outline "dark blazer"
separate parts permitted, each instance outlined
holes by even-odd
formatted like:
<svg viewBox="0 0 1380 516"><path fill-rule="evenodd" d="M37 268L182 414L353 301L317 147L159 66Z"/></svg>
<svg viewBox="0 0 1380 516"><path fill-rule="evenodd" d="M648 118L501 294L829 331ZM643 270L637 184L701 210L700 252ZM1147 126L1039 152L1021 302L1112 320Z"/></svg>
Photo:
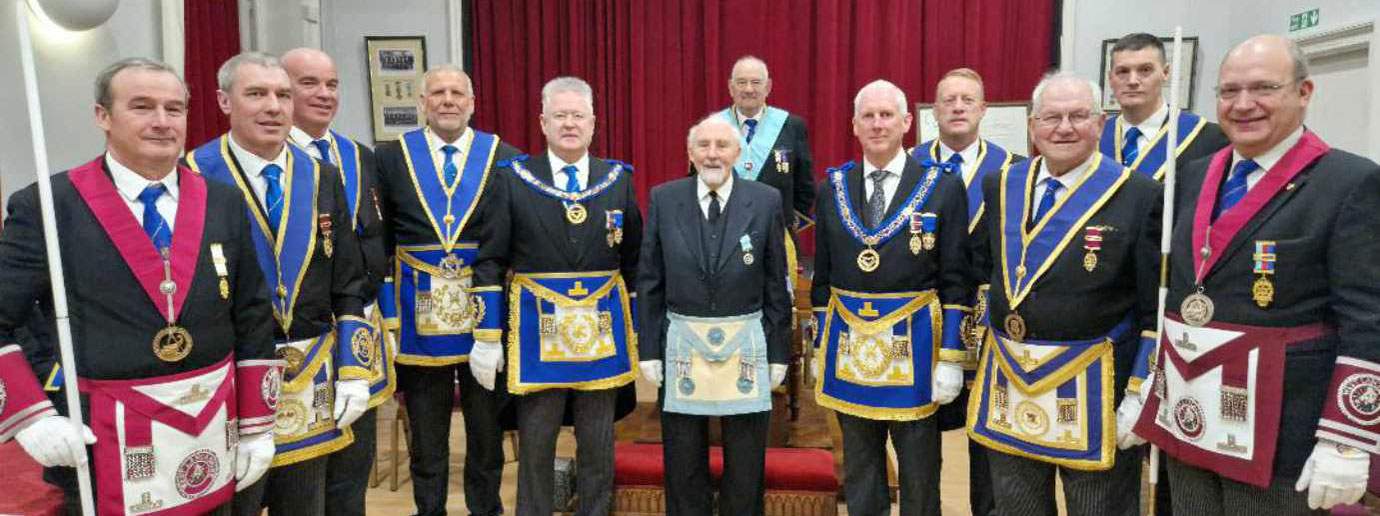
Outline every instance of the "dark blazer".
<svg viewBox="0 0 1380 516"><path fill-rule="evenodd" d="M786 364L789 351L791 304L787 289L783 223L780 197L773 189L757 182L734 179L731 193L724 205L725 229L718 263L710 264L701 247L700 226L704 217L697 199L697 177L687 177L661 184L651 191L637 284L640 317L639 352L641 360L663 360L668 311L697 317L723 317L762 311L768 347L768 361L773 364ZM755 258L752 265L745 264L739 242L742 235L749 235L753 241Z"/></svg>
<svg viewBox="0 0 1380 516"><path fill-rule="evenodd" d="M779 192L784 210L783 215L788 227L793 229L810 217L816 200L815 194L816 190L813 168L814 164L805 121L795 114L789 114L772 149L788 151L789 161L788 173L781 173L774 153L770 153L757 178L758 181L773 187ZM688 175L692 177L697 173L692 164Z"/></svg>
<svg viewBox="0 0 1380 516"><path fill-rule="evenodd" d="M1375 162L1335 148L1304 169L1292 181L1293 186L1278 193L1238 232L1204 279L1204 290L1215 304L1214 321L1256 326L1290 327L1322 322L1333 324L1340 330L1308 342L1293 344L1286 348L1280 428L1274 465L1275 477L1296 478L1314 446L1316 427L1325 404L1336 403L1329 390L1336 357L1345 356L1380 363L1380 294L1375 287L1380 284L1380 238L1376 238L1376 228L1380 226L1380 167ZM1186 167L1176 181L1175 214L1167 305L1174 312L1186 296L1195 290L1191 221L1211 160L1203 157ZM1273 303L1261 309L1252 299L1254 240L1276 241Z"/></svg>
<svg viewBox="0 0 1380 516"><path fill-rule="evenodd" d="M384 244L384 227L382 217L379 171L373 150L361 143L352 140L357 150L360 173L360 190L361 194L354 218L359 245L363 258L365 277L362 293L367 303L375 300L380 286L388 275L387 258L388 252Z"/></svg>

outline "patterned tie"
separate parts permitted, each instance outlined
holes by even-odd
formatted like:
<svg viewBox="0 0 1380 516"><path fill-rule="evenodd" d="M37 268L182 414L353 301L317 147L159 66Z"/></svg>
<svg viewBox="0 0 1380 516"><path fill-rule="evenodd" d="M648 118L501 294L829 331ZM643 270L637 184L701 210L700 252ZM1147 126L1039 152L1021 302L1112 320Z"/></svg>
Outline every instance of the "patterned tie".
<svg viewBox="0 0 1380 516"><path fill-rule="evenodd" d="M445 154L445 158L443 168L444 179L447 187L453 187L458 176L458 170L454 162L454 157L459 149L452 145L446 145L441 148Z"/></svg>
<svg viewBox="0 0 1380 516"><path fill-rule="evenodd" d="M721 204L717 191L711 190L709 194L710 196L710 202L708 210L708 222L712 225L716 224L721 214Z"/></svg>
<svg viewBox="0 0 1380 516"><path fill-rule="evenodd" d="M151 240L155 248L161 251L170 247L172 238L171 229L156 208L156 202L166 191L165 185L161 183L154 183L145 188L137 197L144 207L143 214L143 226L144 230Z"/></svg>
<svg viewBox="0 0 1380 516"><path fill-rule="evenodd" d="M1037 207L1034 218L1030 221L1032 226L1042 220L1054 206L1056 199L1056 193L1063 185L1056 179L1052 177L1045 180L1045 190Z"/></svg>
<svg viewBox="0 0 1380 516"><path fill-rule="evenodd" d="M1123 157L1122 162L1123 166L1129 167L1135 162L1138 157L1139 151L1137 143L1141 133L1138 127L1131 127L1125 133L1122 148Z"/></svg>
<svg viewBox="0 0 1380 516"><path fill-rule="evenodd" d="M953 153L945 163L945 170L950 173L959 174L962 172L962 166L964 162L962 155L958 153Z"/></svg>
<svg viewBox="0 0 1380 516"><path fill-rule="evenodd" d="M743 122L748 126L748 131L746 137L746 141L750 144L755 134L755 129L758 123L757 119L748 119Z"/></svg>
<svg viewBox="0 0 1380 516"><path fill-rule="evenodd" d="M577 175L578 171L577 167L573 165L567 165L560 170L566 175L566 178L564 188L566 192L575 193L580 191L580 189Z"/></svg>
<svg viewBox="0 0 1380 516"><path fill-rule="evenodd" d="M1248 188L1247 175L1261 167L1254 160L1246 159L1237 163L1233 168L1219 196L1217 207L1213 218L1214 222L1220 215L1225 213L1237 204L1246 195Z"/></svg>
<svg viewBox="0 0 1380 516"><path fill-rule="evenodd" d="M880 224L885 214L885 210L886 200L883 185L883 181L889 173L886 169L877 169L869 174L869 178L872 182L873 187L872 192L867 201L866 209L865 213L866 217L865 223L868 228L875 228Z"/></svg>
<svg viewBox="0 0 1380 516"><path fill-rule="evenodd" d="M322 162L333 165L331 157L331 147L329 141L324 138L312 141L312 145L315 146L320 153Z"/></svg>
<svg viewBox="0 0 1380 516"><path fill-rule="evenodd" d="M274 163L263 167L262 174L267 181L267 187L265 201L270 226L276 236L278 232L280 221L283 211L284 198L282 186L280 181L283 169Z"/></svg>

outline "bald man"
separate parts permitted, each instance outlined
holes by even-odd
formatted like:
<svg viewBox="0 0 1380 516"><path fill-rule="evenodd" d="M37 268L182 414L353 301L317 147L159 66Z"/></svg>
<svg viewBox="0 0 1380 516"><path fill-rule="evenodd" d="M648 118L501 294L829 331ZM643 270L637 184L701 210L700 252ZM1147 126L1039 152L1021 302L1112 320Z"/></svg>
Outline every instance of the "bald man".
<svg viewBox="0 0 1380 516"><path fill-rule="evenodd" d="M419 515L444 515L448 488L450 421L458 387L466 434L464 497L471 515L488 516L504 513L499 494L503 461L499 412L507 398L506 379L492 380L497 388L490 392L479 383L466 362L480 359L483 370L498 370L501 350L471 355L476 339L495 342L501 337L499 286L471 289L472 267L477 259L480 235L484 234L490 193L497 181L491 177L493 164L516 157L519 153L496 136L467 127L476 102L471 80L458 66L446 64L427 70L419 102L427 127L403 133L398 141L380 144L376 154L380 173L380 198L385 220L385 247L395 274L399 353L396 359L399 391L403 392L411 431L411 465L415 500Z"/></svg>
<svg viewBox="0 0 1380 516"><path fill-rule="evenodd" d="M1157 383L1135 430L1170 455L1168 466L1175 513L1201 515L1242 514L1323 514L1334 505L1355 502L1365 491L1370 461L1380 439L1380 316L1380 269L1374 259L1380 248L1373 229L1380 226L1380 165L1329 145L1303 125L1315 87L1302 52L1294 42L1278 35L1255 36L1233 48L1221 63L1217 88L1218 119L1231 144L1208 159L1194 161L1178 177L1164 337L1159 342Z"/></svg>
<svg viewBox="0 0 1380 516"><path fill-rule="evenodd" d="M332 129L331 125L339 107L339 79L334 62L328 54L316 49L298 48L284 54L279 60L289 76L293 91L293 126L289 131L289 141L320 162L338 167L352 221L350 227L358 236L365 266L366 279L362 292L366 301L365 316L374 326L377 346L371 366L369 409L353 425L354 443L328 456L326 485L326 515L363 515L368 481L368 472L375 456L376 426L375 408L391 397L395 386L393 341L384 329L384 320L375 300L386 277L385 255L382 239L381 213L377 206L377 174L373 151L368 147Z"/></svg>

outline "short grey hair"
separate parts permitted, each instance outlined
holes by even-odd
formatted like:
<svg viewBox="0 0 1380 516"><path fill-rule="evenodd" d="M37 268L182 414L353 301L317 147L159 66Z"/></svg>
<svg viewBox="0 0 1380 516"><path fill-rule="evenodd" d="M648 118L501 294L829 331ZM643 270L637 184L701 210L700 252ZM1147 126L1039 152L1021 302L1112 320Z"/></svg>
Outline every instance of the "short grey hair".
<svg viewBox="0 0 1380 516"><path fill-rule="evenodd" d="M855 96L854 101L854 114L855 118L859 114L863 97L867 94L875 91L889 93L893 95L897 104L898 113L903 115L908 113L908 103L904 92L896 85L886 80L878 79L862 87Z"/></svg>
<svg viewBox="0 0 1380 516"><path fill-rule="evenodd" d="M770 81L770 76L768 67L764 60L752 55L744 55L735 61L730 70L730 75L732 75L732 71L737 68L740 64L749 63L759 65L764 73L764 78Z"/></svg>
<svg viewBox="0 0 1380 516"><path fill-rule="evenodd" d="M430 68L423 74L423 88L425 91L425 84L434 76L441 73L455 73L465 78L465 82L468 90L468 94L473 98L474 94L473 81L465 71L460 67L454 64L448 63L443 63ZM424 97L426 93L423 91L419 97Z"/></svg>
<svg viewBox="0 0 1380 516"><path fill-rule="evenodd" d="M1064 82L1069 81L1080 82L1088 86L1090 92L1089 109L1095 116L1102 113L1101 99L1102 97L1101 90L1097 82L1079 77L1071 72L1063 71L1054 71L1043 76L1032 92L1032 99L1031 116L1037 116L1042 106L1041 98L1047 85L1054 82Z"/></svg>
<svg viewBox="0 0 1380 516"><path fill-rule="evenodd" d="M217 75L218 89L229 94L233 91L235 75L240 67L247 64L254 64L265 68L282 70L286 73L278 59L271 55L265 53L252 51L238 54L225 61L218 70Z"/></svg>
<svg viewBox="0 0 1380 516"><path fill-rule="evenodd" d="M708 116L700 120L689 129L687 136L687 146L693 145L696 134L701 127L713 124L721 124L729 128L732 131L735 141L742 139L742 134L738 127L717 113Z"/></svg>
<svg viewBox="0 0 1380 516"><path fill-rule="evenodd" d="M1295 82L1301 82L1310 77L1310 72L1308 60L1297 41L1293 39L1287 39L1287 46L1293 66L1293 78Z"/></svg>
<svg viewBox="0 0 1380 516"><path fill-rule="evenodd" d="M114 77L123 70L132 69L166 73L175 77L182 86L184 93L184 100L189 98L189 92L183 79L174 68L163 62L141 57L132 57L119 60L103 69L97 76L94 85L96 103L108 111L112 108L113 98L111 87Z"/></svg>
<svg viewBox="0 0 1380 516"><path fill-rule="evenodd" d="M550 80L542 87L541 96L543 114L547 111L554 96L561 93L574 93L578 95L585 101L591 112L593 111L593 90L587 82L579 78L570 76L564 76Z"/></svg>

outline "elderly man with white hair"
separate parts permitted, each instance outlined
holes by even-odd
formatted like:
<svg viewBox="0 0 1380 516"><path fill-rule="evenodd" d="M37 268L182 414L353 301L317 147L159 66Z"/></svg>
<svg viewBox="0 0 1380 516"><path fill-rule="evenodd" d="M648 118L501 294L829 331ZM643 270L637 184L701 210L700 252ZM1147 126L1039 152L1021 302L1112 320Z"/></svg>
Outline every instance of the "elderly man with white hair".
<svg viewBox="0 0 1380 516"><path fill-rule="evenodd" d="M959 324L971 303L973 287L970 274L966 196L961 178L936 166L927 167L904 151L901 143L912 122L904 93L892 83L880 79L861 88L854 101L853 130L861 146L862 159L829 170L818 197L815 267L811 298L816 320L816 398L821 405L837 411L845 453L845 489L849 514L874 516L891 513L885 468L888 433L895 446L899 468L901 514L939 515L940 436L935 413L939 406L953 401L963 387L962 348Z"/></svg>
<svg viewBox="0 0 1380 516"><path fill-rule="evenodd" d="M641 331L638 344L641 374L658 384L665 382L660 398L668 515L694 516L714 514L707 432L709 416L722 418L724 464L717 514L759 516L764 513L766 439L771 407L770 390L784 380L789 351L791 305L786 281L785 233L781 198L773 188L758 182L736 180L732 168L740 152L738 128L724 118L712 115L690 128L687 153L698 174L662 184L651 191L637 279Z"/></svg>
<svg viewBox="0 0 1380 516"><path fill-rule="evenodd" d="M1147 358L1153 348L1157 302L1161 189L1155 181L1097 152L1097 138L1106 116L1099 110L1097 85L1073 75L1058 73L1046 76L1034 90L1030 131L1041 157L1023 161L985 180L984 194L988 209L974 238L975 264L981 277L990 278L988 332L970 403L969 436L988 447L998 514L1054 514L1055 473L1062 477L1067 509L1071 515L1137 515L1141 448L1130 428L1139 412Z"/></svg>

